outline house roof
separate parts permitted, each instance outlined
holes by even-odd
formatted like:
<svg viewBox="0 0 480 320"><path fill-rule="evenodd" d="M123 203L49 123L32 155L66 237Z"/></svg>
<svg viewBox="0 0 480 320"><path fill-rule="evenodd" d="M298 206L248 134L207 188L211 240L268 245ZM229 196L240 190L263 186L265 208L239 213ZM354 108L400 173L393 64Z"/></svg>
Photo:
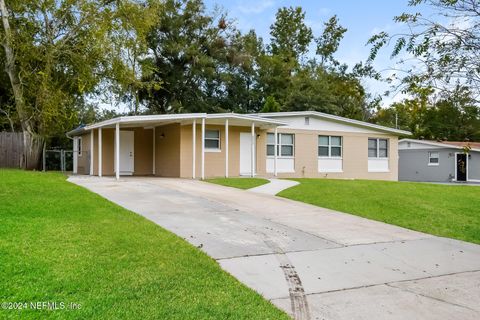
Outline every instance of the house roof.
<svg viewBox="0 0 480 320"><path fill-rule="evenodd" d="M151 115L129 116L123 116L79 127L67 133L68 136L78 135L90 130L100 128L110 128L115 127L117 123L121 124L125 127L140 126L150 126L156 124L164 124L187 121L192 121L198 119L214 120L209 122L209 124L217 120L222 120L231 119L231 125L250 125L252 122L258 124L265 126L281 126L287 124L279 120L265 118L253 115L248 115L232 113L207 114L205 113L191 113L189 114L171 114Z"/></svg>
<svg viewBox="0 0 480 320"><path fill-rule="evenodd" d="M448 141L443 141L425 140L407 139L403 139L398 142L401 143L406 143L408 142L422 144L430 146L435 146L440 148L444 148L463 149L468 146L473 151L479 151L480 153L480 143L478 142L470 142Z"/></svg>
<svg viewBox="0 0 480 320"><path fill-rule="evenodd" d="M281 112L265 113L261 113L255 114L261 117L271 118L284 117L304 116L308 116L320 118L330 120L336 122L343 123L359 127L367 128L384 132L397 134L398 135L411 135L411 132L407 131L383 126L362 121L347 118L329 114L316 111L297 111L295 112Z"/></svg>

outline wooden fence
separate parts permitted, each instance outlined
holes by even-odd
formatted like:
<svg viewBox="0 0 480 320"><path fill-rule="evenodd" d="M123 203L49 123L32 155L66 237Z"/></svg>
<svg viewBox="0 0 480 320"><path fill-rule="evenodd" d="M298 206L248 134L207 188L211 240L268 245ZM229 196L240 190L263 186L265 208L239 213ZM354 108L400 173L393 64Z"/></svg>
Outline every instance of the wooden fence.
<svg viewBox="0 0 480 320"><path fill-rule="evenodd" d="M25 159L24 150L24 138L23 133L19 132L0 132L0 167L19 168L23 168Z"/></svg>

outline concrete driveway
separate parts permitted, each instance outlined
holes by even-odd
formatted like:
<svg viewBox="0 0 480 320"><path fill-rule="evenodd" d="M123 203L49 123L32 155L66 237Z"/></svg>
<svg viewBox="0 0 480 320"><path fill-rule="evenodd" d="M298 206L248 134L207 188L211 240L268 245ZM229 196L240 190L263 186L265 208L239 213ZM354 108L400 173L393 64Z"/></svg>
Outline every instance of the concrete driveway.
<svg viewBox="0 0 480 320"><path fill-rule="evenodd" d="M85 187L122 206L140 214L182 237L217 260L222 268L290 314L298 319L480 319L480 246L464 242L437 237L277 197L229 188L192 180L152 178L127 178L118 182L109 178L87 177L71 177L69 181Z"/></svg>

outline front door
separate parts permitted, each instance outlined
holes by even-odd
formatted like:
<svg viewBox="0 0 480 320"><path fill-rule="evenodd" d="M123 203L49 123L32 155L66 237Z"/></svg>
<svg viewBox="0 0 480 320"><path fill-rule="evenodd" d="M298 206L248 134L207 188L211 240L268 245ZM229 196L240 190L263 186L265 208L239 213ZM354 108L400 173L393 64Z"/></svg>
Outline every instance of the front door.
<svg viewBox="0 0 480 320"><path fill-rule="evenodd" d="M456 153L456 173L457 181L467 181L467 155L458 153L457 155Z"/></svg>
<svg viewBox="0 0 480 320"><path fill-rule="evenodd" d="M240 132L240 175L251 175L252 161L252 137L251 133ZM254 171L255 169L255 160L254 162ZM255 138L253 142L255 145Z"/></svg>
<svg viewBox="0 0 480 320"><path fill-rule="evenodd" d="M132 175L134 171L134 131L120 130L120 148L119 152L120 164L120 175Z"/></svg>

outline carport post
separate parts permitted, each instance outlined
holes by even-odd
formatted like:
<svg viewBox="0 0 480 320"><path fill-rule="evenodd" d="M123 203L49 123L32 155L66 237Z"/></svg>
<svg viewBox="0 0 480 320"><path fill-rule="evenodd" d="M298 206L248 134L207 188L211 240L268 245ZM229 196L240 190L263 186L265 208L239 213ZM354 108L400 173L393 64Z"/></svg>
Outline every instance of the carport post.
<svg viewBox="0 0 480 320"><path fill-rule="evenodd" d="M278 131L277 127L275 127L274 132L274 176L277 176L277 164L278 144Z"/></svg>
<svg viewBox="0 0 480 320"><path fill-rule="evenodd" d="M93 175L94 171L94 135L94 130L92 129L90 133L90 175Z"/></svg>
<svg viewBox="0 0 480 320"><path fill-rule="evenodd" d="M202 118L201 137L201 178L202 180L205 179L205 149L204 145L205 135L205 118Z"/></svg>
<svg viewBox="0 0 480 320"><path fill-rule="evenodd" d="M120 176L120 128L119 123L116 123L115 136L115 168L116 180L119 180Z"/></svg>
<svg viewBox="0 0 480 320"><path fill-rule="evenodd" d="M102 130L101 126L98 130L98 176L101 177L102 177Z"/></svg>
<svg viewBox="0 0 480 320"><path fill-rule="evenodd" d="M227 118L225 121L225 177L228 178L229 174L229 121Z"/></svg>
<svg viewBox="0 0 480 320"><path fill-rule="evenodd" d="M152 174L155 175L156 173L156 128L154 125L152 131L153 132L152 143Z"/></svg>
<svg viewBox="0 0 480 320"><path fill-rule="evenodd" d="M256 123L252 122L251 127L251 177L254 177L255 173L255 167L254 169L255 161L255 144L256 140L255 133L255 124Z"/></svg>
<svg viewBox="0 0 480 320"><path fill-rule="evenodd" d="M196 119L194 119L192 125L192 178L195 179L196 177Z"/></svg>

